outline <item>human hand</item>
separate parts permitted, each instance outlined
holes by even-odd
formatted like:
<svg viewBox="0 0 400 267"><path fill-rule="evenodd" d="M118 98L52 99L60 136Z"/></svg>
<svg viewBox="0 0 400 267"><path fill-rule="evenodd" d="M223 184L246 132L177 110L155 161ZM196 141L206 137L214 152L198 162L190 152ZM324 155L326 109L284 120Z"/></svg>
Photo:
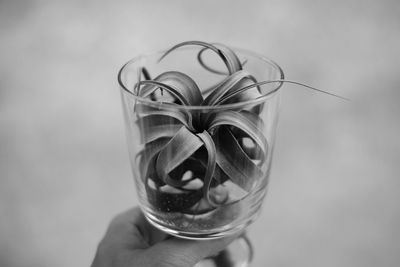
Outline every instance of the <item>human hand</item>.
<svg viewBox="0 0 400 267"><path fill-rule="evenodd" d="M151 267L155 266L160 267L191 267L203 259L214 255L221 251L235 239L239 234L232 236L219 239L199 241L179 239L174 237L169 236L149 224L138 207L136 207L118 215L112 220L104 237L99 244L94 260L91 267Z"/></svg>

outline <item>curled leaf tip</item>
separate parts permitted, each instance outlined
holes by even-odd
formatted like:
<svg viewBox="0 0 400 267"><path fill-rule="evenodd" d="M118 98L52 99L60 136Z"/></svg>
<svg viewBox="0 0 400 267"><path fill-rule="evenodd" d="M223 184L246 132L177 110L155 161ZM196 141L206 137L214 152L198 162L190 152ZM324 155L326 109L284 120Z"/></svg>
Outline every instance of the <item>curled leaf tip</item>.
<svg viewBox="0 0 400 267"><path fill-rule="evenodd" d="M242 69L242 66L236 54L233 50L226 46L221 44L213 44L200 41L188 41L177 44L168 50L162 55L158 61L159 62L163 59L169 54L180 47L184 46L193 45L200 46L206 49L209 49L213 51L222 59L226 66L228 70L229 75L230 74L234 73L234 72Z"/></svg>

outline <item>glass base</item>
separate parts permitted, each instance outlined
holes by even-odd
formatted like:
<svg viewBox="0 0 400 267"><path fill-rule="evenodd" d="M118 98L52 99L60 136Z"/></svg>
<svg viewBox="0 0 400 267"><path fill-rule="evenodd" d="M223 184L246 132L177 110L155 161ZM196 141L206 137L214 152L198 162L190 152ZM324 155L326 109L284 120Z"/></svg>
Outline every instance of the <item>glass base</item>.
<svg viewBox="0 0 400 267"><path fill-rule="evenodd" d="M248 237L244 233L236 239L226 248L214 256L205 259L196 264L195 267L249 267L252 260L254 251L253 247ZM258 211L245 223L234 228L230 228L224 231L212 232L208 232L203 234L197 233L190 233L173 230L160 224L160 222L150 214L146 213L145 214L146 219L154 226L164 232L170 235L185 239L200 240L215 239L234 234L244 229L258 217L260 211Z"/></svg>
<svg viewBox="0 0 400 267"><path fill-rule="evenodd" d="M189 232L171 228L163 222L159 220L154 216L150 213L143 209L143 212L148 222L160 230L168 234L179 238L195 240L200 240L215 239L220 238L226 236L233 235L238 232L242 231L256 220L260 213L260 208L254 214L241 224L235 225L236 226L228 225L225 227L215 229L215 231L210 230L204 231Z"/></svg>
<svg viewBox="0 0 400 267"><path fill-rule="evenodd" d="M250 241L246 235L242 235L231 243L228 247L220 252L215 256L205 259L195 265L195 267L246 267L250 266L253 256L254 251Z"/></svg>

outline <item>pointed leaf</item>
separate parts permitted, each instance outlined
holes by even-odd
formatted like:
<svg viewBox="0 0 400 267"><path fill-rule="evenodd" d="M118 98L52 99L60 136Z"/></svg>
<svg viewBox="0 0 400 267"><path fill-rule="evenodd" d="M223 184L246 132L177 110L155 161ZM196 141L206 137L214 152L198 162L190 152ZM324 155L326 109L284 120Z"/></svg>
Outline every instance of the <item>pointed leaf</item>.
<svg viewBox="0 0 400 267"><path fill-rule="evenodd" d="M203 48L198 52L197 57L198 61L202 67L211 72L216 74L223 75L229 75L229 73L227 72L222 71L214 69L207 65L204 61L202 57L203 53L210 48ZM237 70L242 69L242 68L247 62L246 58L242 63L241 61L240 68ZM202 92L210 91L208 90L209 89L205 90Z"/></svg>
<svg viewBox="0 0 400 267"><path fill-rule="evenodd" d="M339 98L343 100L350 101L348 98L319 89L305 84L293 81L287 80L280 79L276 80L271 80L259 82L244 87L236 91L235 90L235 95L239 94L251 88L258 87L267 84L276 83L280 84L270 91L266 93L263 93L262 96L266 96L274 93L278 91L283 83L288 83L298 85L312 90L332 96ZM230 98L233 96L229 95L228 95L223 98L220 103L222 103L227 100L226 99L226 98Z"/></svg>
<svg viewBox="0 0 400 267"><path fill-rule="evenodd" d="M168 71L170 72L165 72L158 76L155 80L162 82L175 88L187 99L189 105L199 105L203 102L203 98L200 90L194 80L185 74L177 71Z"/></svg>
<svg viewBox="0 0 400 267"><path fill-rule="evenodd" d="M178 186L182 185L182 181L175 180L168 175L169 173L183 162L192 155L195 151L199 149L203 144L202 140L183 126L177 133L160 152L157 159L156 169L159 176L164 182L172 186Z"/></svg>
<svg viewBox="0 0 400 267"><path fill-rule="evenodd" d="M200 90L194 81L188 76L180 72L174 71L166 72L163 73L153 80L140 81L138 85L144 85L138 92L140 97L146 97L154 93L157 89L162 88L166 90L184 105L200 105L203 100Z"/></svg>
<svg viewBox="0 0 400 267"><path fill-rule="evenodd" d="M221 169L218 165L216 165L212 181L211 182L211 187L214 187L224 183L225 181L229 180L229 178ZM207 166L208 155L208 151L203 147L202 148L196 151L193 155L192 157L202 164L205 170Z"/></svg>
<svg viewBox="0 0 400 267"><path fill-rule="evenodd" d="M161 115L153 115L151 116L147 116L139 118L136 122L141 130L141 143L147 143L153 141L157 139L166 137L168 138L172 138L182 126L182 125L179 121L172 117Z"/></svg>
<svg viewBox="0 0 400 267"><path fill-rule="evenodd" d="M204 197L211 205L216 207L220 205L216 204L210 197L209 193L211 183L214 173L216 165L216 148L214 142L212 138L207 131L203 131L202 133L197 134L198 138L199 136L203 142L208 154L207 165L206 174L205 172L204 180L203 193Z"/></svg>
<svg viewBox="0 0 400 267"><path fill-rule="evenodd" d="M141 176L142 179L146 179L149 175L149 171L151 171L155 170L155 166L154 166L153 170L152 168L148 167L151 165L151 161L155 159L158 154L162 149L168 143L170 139L168 138L160 138L152 142L146 144L143 150L141 150L140 154L139 152L136 159L139 158L139 163L137 166L139 167Z"/></svg>
<svg viewBox="0 0 400 267"><path fill-rule="evenodd" d="M200 90L194 81L190 77L185 74L175 71L171 71L163 73L154 80L147 80L139 82L139 86L144 85L143 87L139 87L139 96L144 97L150 96L152 94L159 88L162 88L166 90L179 101L183 105L199 105L203 102L203 98L201 94Z"/></svg>
<svg viewBox="0 0 400 267"><path fill-rule="evenodd" d="M136 109L138 114L144 117L145 116L161 115L163 116L170 117L179 121L184 125L191 130L194 130L193 123L192 114L184 110L177 109L176 107L164 105L162 108L159 108L151 106L144 104L136 104Z"/></svg>
<svg viewBox="0 0 400 267"><path fill-rule="evenodd" d="M204 47L209 49L213 51L219 55L224 62L227 67L229 74L232 74L237 71L242 69L241 64L235 53L229 48L221 44L213 45L205 42L197 41L186 41L188 42L183 42L178 44L174 46L164 53L164 55L158 60L160 61L171 52L176 49L183 46L190 45L196 45Z"/></svg>
<svg viewBox="0 0 400 267"><path fill-rule="evenodd" d="M209 124L209 132L218 126L227 125L235 127L241 130L246 133L249 137L253 139L262 150L265 155L267 155L268 143L264 135L261 131L259 127L262 126L262 121L255 116L251 117L246 113L241 113L233 111L222 111L216 114L214 118L212 118Z"/></svg>
<svg viewBox="0 0 400 267"><path fill-rule="evenodd" d="M256 99L262 95L259 90L260 90L259 87L248 87L249 86L250 86L257 83L256 79L252 76L250 75L244 79L243 79L237 84L227 92L228 93L215 104L221 104L236 103ZM242 90L242 88L246 88L247 86L248 88L247 90Z"/></svg>
<svg viewBox="0 0 400 267"><path fill-rule="evenodd" d="M223 44L217 43L219 44L215 44L220 52L226 59L228 63L227 64L226 62L227 66L231 66L231 68L229 74L233 74L233 73L242 69L242 67L241 63L239 59L233 50Z"/></svg>
<svg viewBox="0 0 400 267"><path fill-rule="evenodd" d="M236 127L231 127L231 131L234 135L236 139L240 140L240 144L242 148L250 158L260 160L262 164L265 160L268 155L268 151L264 149L251 138L249 136L248 134L241 129ZM265 126L263 120L255 113L251 111L243 110L239 113L244 116L250 121L251 121L254 126L255 124L259 130L265 129ZM253 143L253 148L247 148L245 144L243 142L245 138L250 138L251 139L254 144Z"/></svg>
<svg viewBox="0 0 400 267"><path fill-rule="evenodd" d="M151 80L151 76L148 71L145 67L142 67L142 71L141 71L145 80Z"/></svg>
<svg viewBox="0 0 400 267"><path fill-rule="evenodd" d="M231 75L227 77L218 85L214 88L210 95L208 95L206 99L203 101L203 105L215 105L224 95L228 94L232 90L238 89L243 87L242 81L245 80L251 79L251 75L246 71L238 71Z"/></svg>
<svg viewBox="0 0 400 267"><path fill-rule="evenodd" d="M216 155L216 161L219 167L230 177L231 181L239 186L246 191L249 192L252 188L256 180L264 174L259 167L250 159L242 149L230 130L225 127L220 127L217 133L214 137L214 141L216 145L217 154Z"/></svg>

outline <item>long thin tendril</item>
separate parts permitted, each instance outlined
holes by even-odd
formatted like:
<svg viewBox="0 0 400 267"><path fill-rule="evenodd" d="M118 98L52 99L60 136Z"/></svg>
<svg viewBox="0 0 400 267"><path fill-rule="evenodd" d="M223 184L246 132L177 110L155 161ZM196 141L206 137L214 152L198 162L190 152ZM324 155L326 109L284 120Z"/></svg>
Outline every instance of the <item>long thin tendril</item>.
<svg viewBox="0 0 400 267"><path fill-rule="evenodd" d="M239 89L233 93L230 94L224 97L220 102L220 103L224 102L229 98L230 98L234 95L240 94L241 93L251 88L267 84L274 83L288 83L298 85L316 91L332 96L342 99L342 100L351 101L350 99L345 97L322 90L296 81L286 80L276 79L278 80L273 80L258 82L245 87ZM272 94L280 89L280 86L261 96L260 97Z"/></svg>

